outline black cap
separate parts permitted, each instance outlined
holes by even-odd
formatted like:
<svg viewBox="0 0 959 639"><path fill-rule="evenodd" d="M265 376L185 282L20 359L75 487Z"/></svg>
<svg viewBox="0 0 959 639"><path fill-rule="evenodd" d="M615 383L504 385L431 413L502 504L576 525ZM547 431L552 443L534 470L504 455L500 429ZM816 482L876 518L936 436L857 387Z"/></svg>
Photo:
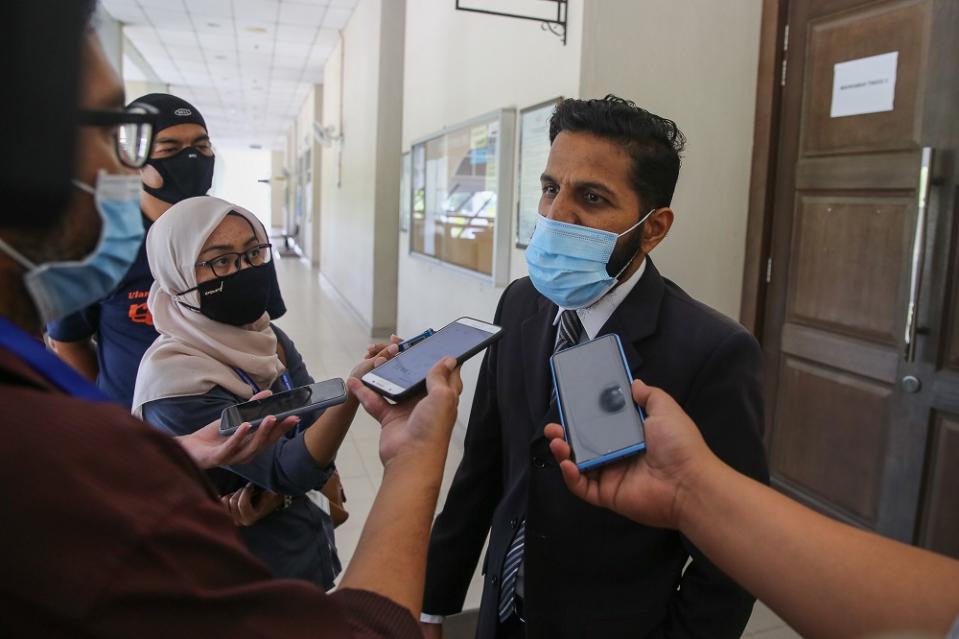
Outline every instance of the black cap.
<svg viewBox="0 0 959 639"><path fill-rule="evenodd" d="M157 109L158 115L156 126L156 131L158 132L170 127L182 124L197 124L207 129L204 118L195 107L184 99L169 94L159 93L152 93L138 98L130 103L136 102L145 103Z"/></svg>

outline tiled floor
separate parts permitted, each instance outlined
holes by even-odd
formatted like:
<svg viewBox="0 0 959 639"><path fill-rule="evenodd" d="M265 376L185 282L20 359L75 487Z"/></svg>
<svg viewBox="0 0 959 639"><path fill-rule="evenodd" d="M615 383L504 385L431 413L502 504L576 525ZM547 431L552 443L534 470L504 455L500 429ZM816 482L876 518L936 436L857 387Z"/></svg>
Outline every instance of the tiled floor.
<svg viewBox="0 0 959 639"><path fill-rule="evenodd" d="M305 262L292 259L282 259L277 266L288 313L277 322L292 338L314 378L345 377L365 352L367 346L372 340L361 330L351 313ZM381 480L382 470L378 455L379 425L361 410L340 450L337 461L347 495L350 519L336 530L339 553L344 565L348 563L356 547L363 524ZM764 605L758 603L743 636L767 639L787 639L799 636ZM455 436L450 448L438 510L445 498L449 483L462 455L462 447ZM480 605L481 581L478 571L474 576L466 601L466 609Z"/></svg>

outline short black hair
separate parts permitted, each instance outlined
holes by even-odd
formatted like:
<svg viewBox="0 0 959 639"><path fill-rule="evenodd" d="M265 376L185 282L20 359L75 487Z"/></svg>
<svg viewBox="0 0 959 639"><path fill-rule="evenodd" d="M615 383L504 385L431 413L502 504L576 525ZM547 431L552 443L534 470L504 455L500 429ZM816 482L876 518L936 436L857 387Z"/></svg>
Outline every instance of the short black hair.
<svg viewBox="0 0 959 639"><path fill-rule="evenodd" d="M647 209L669 206L677 183L681 161L680 156L687 140L674 121L662 117L638 107L634 102L610 94L601 99L566 99L559 103L551 116L549 135L551 145L561 131L589 133L620 145L632 159L630 179L643 207Z"/></svg>

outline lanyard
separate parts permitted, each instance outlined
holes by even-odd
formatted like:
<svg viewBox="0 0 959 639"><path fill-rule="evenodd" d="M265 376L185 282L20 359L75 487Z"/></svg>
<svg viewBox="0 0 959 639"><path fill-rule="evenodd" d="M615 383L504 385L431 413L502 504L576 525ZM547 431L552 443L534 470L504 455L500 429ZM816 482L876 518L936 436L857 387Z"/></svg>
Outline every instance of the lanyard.
<svg viewBox="0 0 959 639"><path fill-rule="evenodd" d="M241 379L243 381L249 385L255 394L261 391L260 388L246 372L238 368L234 368L234 370ZM285 390L292 390L293 388L287 372L284 372L281 376L281 380Z"/></svg>
<svg viewBox="0 0 959 639"><path fill-rule="evenodd" d="M41 340L28 334L5 318L0 315L0 346L12 353L51 384L70 396L95 402L108 402L113 401L99 389L47 349Z"/></svg>

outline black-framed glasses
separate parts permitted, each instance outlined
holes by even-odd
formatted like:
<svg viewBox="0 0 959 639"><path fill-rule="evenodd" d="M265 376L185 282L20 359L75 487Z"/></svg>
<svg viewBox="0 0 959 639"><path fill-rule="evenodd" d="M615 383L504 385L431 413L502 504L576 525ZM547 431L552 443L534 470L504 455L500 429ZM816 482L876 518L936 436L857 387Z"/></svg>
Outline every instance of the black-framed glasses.
<svg viewBox="0 0 959 639"><path fill-rule="evenodd" d="M79 123L85 125L113 127L117 156L121 163L130 168L142 168L149 158L155 133L155 127L158 111L151 105L135 102L122 111L80 110L79 115Z"/></svg>
<svg viewBox="0 0 959 639"><path fill-rule="evenodd" d="M195 265L197 268L208 267L216 277L225 277L240 271L241 260L250 266L260 266L270 261L272 244L264 243L253 247L243 252L233 252L225 253L208 260L199 262Z"/></svg>

